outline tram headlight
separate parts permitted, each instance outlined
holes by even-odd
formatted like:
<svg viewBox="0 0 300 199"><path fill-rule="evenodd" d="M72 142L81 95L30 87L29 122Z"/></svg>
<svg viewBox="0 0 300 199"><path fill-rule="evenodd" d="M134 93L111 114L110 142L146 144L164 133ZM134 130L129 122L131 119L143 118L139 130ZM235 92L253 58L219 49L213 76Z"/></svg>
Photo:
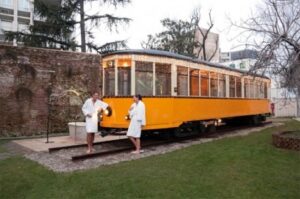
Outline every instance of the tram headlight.
<svg viewBox="0 0 300 199"><path fill-rule="evenodd" d="M130 116L128 115L126 115L125 118L125 120L130 120Z"/></svg>
<svg viewBox="0 0 300 199"><path fill-rule="evenodd" d="M112 114L112 110L110 106L109 106L102 112L107 116L111 116Z"/></svg>

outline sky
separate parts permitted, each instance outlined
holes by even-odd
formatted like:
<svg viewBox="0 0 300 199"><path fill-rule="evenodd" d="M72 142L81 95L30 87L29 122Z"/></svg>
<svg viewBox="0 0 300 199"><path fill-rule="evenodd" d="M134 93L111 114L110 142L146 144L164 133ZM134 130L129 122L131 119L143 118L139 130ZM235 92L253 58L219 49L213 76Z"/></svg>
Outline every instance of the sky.
<svg viewBox="0 0 300 199"><path fill-rule="evenodd" d="M85 7L89 14L97 13L101 14L108 13L118 16L131 18L132 20L128 26L123 26L119 27L118 32L103 31L104 27L100 27L101 31L97 30L94 30L95 34L96 43L103 44L110 41L126 39L128 43L129 48L134 49L141 49L141 42L146 40L148 34L154 34L163 31L163 28L160 21L165 18L188 20L190 17L194 9L201 7L202 19L200 24L204 29L206 26L208 13L211 8L212 14L215 24L212 31L220 35L220 47L222 52L243 48L239 39L235 39L239 32L230 27L228 17L235 21L239 21L248 17L263 0L132 0L131 4L115 9L111 7L101 5L98 3L89 4Z"/></svg>

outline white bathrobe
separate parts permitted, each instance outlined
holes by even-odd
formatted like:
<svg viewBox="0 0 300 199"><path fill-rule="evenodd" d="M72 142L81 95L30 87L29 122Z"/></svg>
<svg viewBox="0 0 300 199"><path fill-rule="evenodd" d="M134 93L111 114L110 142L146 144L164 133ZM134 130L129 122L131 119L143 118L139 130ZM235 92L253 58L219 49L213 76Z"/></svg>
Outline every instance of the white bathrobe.
<svg viewBox="0 0 300 199"><path fill-rule="evenodd" d="M96 100L94 104L91 97L90 99L87 99L82 107L83 114L85 115L86 123L86 132L89 133L94 133L98 132L98 111L100 111L102 109L106 109L108 106L108 104L100 100ZM91 115L91 117L87 117L87 114Z"/></svg>
<svg viewBox="0 0 300 199"><path fill-rule="evenodd" d="M127 136L138 138L141 136L141 132L142 126L146 125L145 106L143 102L141 101L140 100L137 104L135 103L132 104L130 109L129 111L130 119L131 119L129 127L127 132Z"/></svg>

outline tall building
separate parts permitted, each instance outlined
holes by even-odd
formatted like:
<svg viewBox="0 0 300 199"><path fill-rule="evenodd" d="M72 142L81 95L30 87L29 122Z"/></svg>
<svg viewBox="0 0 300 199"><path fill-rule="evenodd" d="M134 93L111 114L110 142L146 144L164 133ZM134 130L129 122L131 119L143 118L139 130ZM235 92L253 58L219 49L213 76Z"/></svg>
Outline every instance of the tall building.
<svg viewBox="0 0 300 199"><path fill-rule="evenodd" d="M10 42L6 42L4 41L5 37L4 35L4 31L24 31L28 30L29 26L33 24L33 0L1 0L0 3L0 43L7 43L15 45L17 45L16 41Z"/></svg>
<svg viewBox="0 0 300 199"><path fill-rule="evenodd" d="M222 52L220 55L220 61L223 65L230 66L228 67L244 70L249 70L251 66L252 66L255 64L257 57L257 51L248 49L246 49L244 50L235 51L229 52Z"/></svg>
<svg viewBox="0 0 300 199"><path fill-rule="evenodd" d="M206 46L206 55L207 59L211 57L213 58L209 61L211 62L219 62L220 53L219 50L219 34L211 32L209 32L207 38L205 42ZM201 42L203 41L203 36L200 31L201 30L197 30L195 34L195 37L196 41ZM198 57L199 59L204 60L203 50L202 49ZM207 30L205 29L201 29L204 34L206 34ZM199 51L199 48L194 50L195 53ZM206 60L208 61L210 60Z"/></svg>

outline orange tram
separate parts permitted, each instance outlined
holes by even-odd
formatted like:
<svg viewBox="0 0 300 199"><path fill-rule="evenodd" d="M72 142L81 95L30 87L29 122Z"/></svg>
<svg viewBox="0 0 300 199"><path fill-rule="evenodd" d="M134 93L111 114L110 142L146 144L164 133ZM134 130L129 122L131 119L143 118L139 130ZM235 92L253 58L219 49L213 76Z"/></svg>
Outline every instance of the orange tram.
<svg viewBox="0 0 300 199"><path fill-rule="evenodd" d="M141 94L146 107L146 125L143 129L143 134L150 132L169 132L171 128L176 136L184 136L190 134L199 133L207 131L211 131L222 122L228 123L237 122L249 122L257 124L265 120L270 113L270 79L263 76L253 76L248 74L243 71L226 67L218 64L202 61L173 53L155 50L124 50L107 54L102 57L103 83L103 100L109 104L110 108L102 113L101 129L107 133L112 133L123 129L127 129L129 125L128 110L133 101L132 96L136 94Z"/></svg>

